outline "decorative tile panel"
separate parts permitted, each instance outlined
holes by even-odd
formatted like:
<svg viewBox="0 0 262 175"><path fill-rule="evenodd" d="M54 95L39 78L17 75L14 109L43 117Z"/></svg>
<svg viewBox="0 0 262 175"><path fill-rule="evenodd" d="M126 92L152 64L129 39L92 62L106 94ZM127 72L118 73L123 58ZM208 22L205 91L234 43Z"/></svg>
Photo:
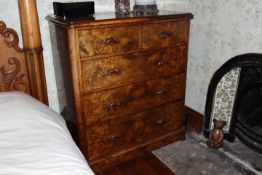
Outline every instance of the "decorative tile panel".
<svg viewBox="0 0 262 175"><path fill-rule="evenodd" d="M215 118L219 120L223 120L227 122L227 123L224 128L224 130L226 133L229 129L230 124L234 105L234 103L237 91L240 73L240 68L235 68L230 71L226 74L224 76L220 81L217 86L215 93L213 105L210 122L211 130L213 127L213 119Z"/></svg>

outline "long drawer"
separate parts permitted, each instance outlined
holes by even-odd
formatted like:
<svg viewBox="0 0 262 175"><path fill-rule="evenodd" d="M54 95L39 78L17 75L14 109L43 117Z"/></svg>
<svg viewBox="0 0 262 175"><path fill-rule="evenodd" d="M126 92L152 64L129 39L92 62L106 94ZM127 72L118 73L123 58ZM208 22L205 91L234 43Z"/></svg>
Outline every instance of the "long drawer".
<svg viewBox="0 0 262 175"><path fill-rule="evenodd" d="M128 117L124 117L120 120L113 121L87 129L87 133L88 149L89 161L106 155L133 147L135 145L143 143L159 137L171 132L179 129L183 126L182 124L183 102L179 100L178 102L169 104L164 106L148 110Z"/></svg>
<svg viewBox="0 0 262 175"><path fill-rule="evenodd" d="M177 74L170 77L161 78L148 81L144 82L137 83L126 86L100 92L87 95L83 99L83 104L84 116L88 116L85 120L88 126L96 122L100 122L108 120L116 117L138 112L142 110L171 101L184 98L185 73L180 73L182 74Z"/></svg>
<svg viewBox="0 0 262 175"><path fill-rule="evenodd" d="M187 52L185 46L181 46L179 47L173 47L156 51L150 52L145 52L134 54L118 56L93 60L91 61L83 61L81 65L82 73L82 91L84 94L88 93L93 90L99 89L116 87L136 82L159 77L162 76L166 76L181 72L185 72L186 66L186 61L185 56Z"/></svg>

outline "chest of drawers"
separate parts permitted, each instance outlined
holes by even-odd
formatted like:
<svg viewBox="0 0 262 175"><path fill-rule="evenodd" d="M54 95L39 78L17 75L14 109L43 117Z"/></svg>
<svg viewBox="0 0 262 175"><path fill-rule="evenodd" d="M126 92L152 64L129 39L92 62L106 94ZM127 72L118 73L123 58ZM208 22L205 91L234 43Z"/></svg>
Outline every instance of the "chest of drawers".
<svg viewBox="0 0 262 175"><path fill-rule="evenodd" d="M127 159L146 150L151 150L184 138L185 130L183 124L183 117L187 59L190 20L193 14L187 13L159 12L159 15L149 16L128 16L116 17L114 13L96 14L93 19L71 20L60 19L53 16L48 16L51 34L54 59L56 65L57 77L62 76L63 87L66 98L66 121L75 123L78 129L80 148L89 162L94 167L110 164L118 161Z"/></svg>

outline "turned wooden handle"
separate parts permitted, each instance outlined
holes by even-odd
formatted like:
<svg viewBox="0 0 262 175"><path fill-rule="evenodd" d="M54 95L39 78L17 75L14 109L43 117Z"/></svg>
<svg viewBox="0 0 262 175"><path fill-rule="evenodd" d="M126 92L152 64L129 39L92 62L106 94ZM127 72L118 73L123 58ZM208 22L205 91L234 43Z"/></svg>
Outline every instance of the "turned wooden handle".
<svg viewBox="0 0 262 175"><path fill-rule="evenodd" d="M158 120L156 121L158 122L156 122L158 126L163 126L167 121L168 120L160 119Z"/></svg>
<svg viewBox="0 0 262 175"><path fill-rule="evenodd" d="M163 39L168 38L173 36L172 32L161 32L159 35L160 38Z"/></svg>
<svg viewBox="0 0 262 175"><path fill-rule="evenodd" d="M108 76L117 75L121 73L121 70L117 68L112 68L114 69L110 69L106 71L103 75L104 76Z"/></svg>
<svg viewBox="0 0 262 175"><path fill-rule="evenodd" d="M163 95L169 93L169 90L164 88L158 90L154 93L157 95Z"/></svg>
<svg viewBox="0 0 262 175"><path fill-rule="evenodd" d="M165 116L167 117L163 117L157 120L156 123L157 126L162 126L166 124L170 119L170 116Z"/></svg>
<svg viewBox="0 0 262 175"><path fill-rule="evenodd" d="M123 104L119 101L114 101L112 102L107 102L104 107L105 107L105 109L109 111L116 107L118 107L122 105Z"/></svg>
<svg viewBox="0 0 262 175"><path fill-rule="evenodd" d="M110 140L115 144L119 143L119 142L121 138L121 134L111 134L109 135L108 136L109 141Z"/></svg>
<svg viewBox="0 0 262 175"><path fill-rule="evenodd" d="M168 64L168 61L162 60L158 61L157 61L156 65L160 67L163 66L164 66Z"/></svg>
<svg viewBox="0 0 262 175"><path fill-rule="evenodd" d="M119 44L119 40L116 38L107 38L103 40L102 39L102 44L107 45L114 45Z"/></svg>

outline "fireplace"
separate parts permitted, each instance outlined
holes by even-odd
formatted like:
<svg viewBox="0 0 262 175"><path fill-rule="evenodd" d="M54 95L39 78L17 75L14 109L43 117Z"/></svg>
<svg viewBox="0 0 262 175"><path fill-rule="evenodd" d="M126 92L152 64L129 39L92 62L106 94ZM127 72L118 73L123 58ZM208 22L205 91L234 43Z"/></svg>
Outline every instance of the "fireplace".
<svg viewBox="0 0 262 175"><path fill-rule="evenodd" d="M246 54L237 56L231 59L221 66L214 74L209 86L207 96L205 113L204 134L207 138L209 136L209 132L212 128L212 124L211 122L213 118L219 118L220 115L224 115L222 110L217 110L216 115L214 115L214 110L215 112L217 108L216 98L221 97L221 93L218 95L217 91L223 91L219 85L224 82L223 78L234 72L237 76L231 76L232 80L227 78L228 81L236 82L230 84L232 89L230 89L230 96L229 94L224 102L229 101L231 105L224 105L225 111L229 111L228 116L223 118L228 124L226 129L224 130L225 134L225 139L230 141L234 141L235 136L246 145L260 153L262 153L262 54L257 54L253 53L251 54Z"/></svg>

